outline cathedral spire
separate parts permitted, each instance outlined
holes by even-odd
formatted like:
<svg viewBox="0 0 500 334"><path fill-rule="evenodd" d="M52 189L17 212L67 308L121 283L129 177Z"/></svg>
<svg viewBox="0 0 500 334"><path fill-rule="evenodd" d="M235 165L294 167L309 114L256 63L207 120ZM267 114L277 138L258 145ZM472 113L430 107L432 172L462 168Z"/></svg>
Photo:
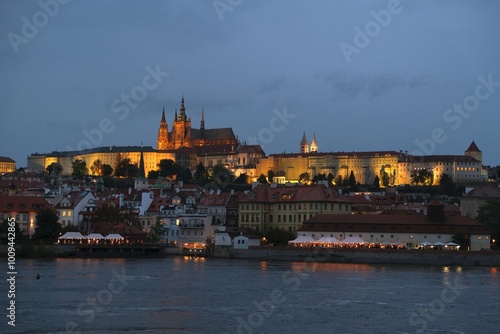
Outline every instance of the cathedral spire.
<svg viewBox="0 0 500 334"><path fill-rule="evenodd" d="M204 131L205 130L205 126L204 111L203 106L202 108L202 112L201 119L200 130Z"/></svg>
<svg viewBox="0 0 500 334"><path fill-rule="evenodd" d="M157 144L157 149L160 150L164 150L168 148L168 125L165 118L165 111L163 106L162 116L159 129L158 131Z"/></svg>
<svg viewBox="0 0 500 334"><path fill-rule="evenodd" d="M141 150L140 157L139 170L138 174L139 178L145 178L145 170L144 161L143 148L143 144L141 141Z"/></svg>
<svg viewBox="0 0 500 334"><path fill-rule="evenodd" d="M185 110L184 99L184 95L182 95L181 103L180 108L180 115L179 115L182 120L185 120L186 119Z"/></svg>

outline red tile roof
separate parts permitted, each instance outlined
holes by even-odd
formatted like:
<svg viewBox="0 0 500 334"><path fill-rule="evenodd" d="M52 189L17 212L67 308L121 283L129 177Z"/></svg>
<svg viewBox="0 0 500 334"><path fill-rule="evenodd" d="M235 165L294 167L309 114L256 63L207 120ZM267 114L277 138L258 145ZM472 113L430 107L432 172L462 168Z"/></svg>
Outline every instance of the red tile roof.
<svg viewBox="0 0 500 334"><path fill-rule="evenodd" d="M416 213L408 210L407 214L385 214L365 215L325 214L319 214L305 221L299 231L321 231L354 232L366 232L421 233L452 233L459 230L471 234L486 234L486 228L477 221L470 217L458 215L446 216L445 221L439 223L431 222L426 215Z"/></svg>
<svg viewBox="0 0 500 334"><path fill-rule="evenodd" d="M466 151L467 152L481 152L478 147L474 141L472 141L470 145Z"/></svg>
<svg viewBox="0 0 500 334"><path fill-rule="evenodd" d="M22 212L20 213L29 212L36 212L42 209L50 209L56 212L52 206L42 197L20 196L0 196L0 212L4 213L17 212Z"/></svg>
<svg viewBox="0 0 500 334"><path fill-rule="evenodd" d="M500 187L496 186L478 186L464 195L465 198L473 197L493 199L500 199Z"/></svg>

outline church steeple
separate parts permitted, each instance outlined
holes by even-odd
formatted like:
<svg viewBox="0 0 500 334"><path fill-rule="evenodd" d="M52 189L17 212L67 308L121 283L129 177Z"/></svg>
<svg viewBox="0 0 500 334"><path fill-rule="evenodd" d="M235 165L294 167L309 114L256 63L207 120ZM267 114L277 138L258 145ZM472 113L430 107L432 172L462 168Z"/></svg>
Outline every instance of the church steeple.
<svg viewBox="0 0 500 334"><path fill-rule="evenodd" d="M158 151L159 150L164 150L168 149L168 124L166 123L164 106L163 109L162 116L159 129L158 131L157 146Z"/></svg>
<svg viewBox="0 0 500 334"><path fill-rule="evenodd" d="M205 130L205 125L204 114L204 110L202 107L202 113L201 117L200 130L203 131Z"/></svg>
<svg viewBox="0 0 500 334"><path fill-rule="evenodd" d="M309 153L309 144L306 137L305 131L304 131L302 139L300 143L300 153Z"/></svg>
<svg viewBox="0 0 500 334"><path fill-rule="evenodd" d="M184 96L182 96L180 108L180 116L179 114L180 120L186 120L185 108L184 101Z"/></svg>
<svg viewBox="0 0 500 334"><path fill-rule="evenodd" d="M145 177L145 171L144 160L143 149L143 145L141 142L141 146L140 161L139 166L138 177L144 179Z"/></svg>
<svg viewBox="0 0 500 334"><path fill-rule="evenodd" d="M313 132L313 137L310 147L310 152L318 152L318 147L315 135Z"/></svg>

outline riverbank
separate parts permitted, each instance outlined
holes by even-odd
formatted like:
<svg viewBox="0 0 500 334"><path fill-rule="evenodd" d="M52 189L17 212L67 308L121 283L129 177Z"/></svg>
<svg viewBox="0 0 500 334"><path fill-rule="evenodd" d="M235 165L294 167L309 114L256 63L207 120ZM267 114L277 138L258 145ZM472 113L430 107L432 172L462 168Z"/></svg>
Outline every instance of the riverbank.
<svg viewBox="0 0 500 334"><path fill-rule="evenodd" d="M218 258L249 259L265 261L284 261L340 263L381 264L426 265L451 266L467 266L500 267L500 251L480 251L476 252L464 251L416 250L373 249L325 248L287 247L265 246L260 246L247 249L234 249L230 247L214 247L212 254L207 256ZM128 245L112 246L48 245L29 245L16 245L16 258L55 258L59 257L92 258L160 258L167 256L189 256L182 249L160 245ZM7 246L0 245L0 257L7 257Z"/></svg>
<svg viewBox="0 0 500 334"><path fill-rule="evenodd" d="M467 251L412 250L376 249L321 248L285 247L262 246L260 247L251 247L247 250L216 247L214 253L214 257L243 259L251 259L267 261L297 261L341 263L378 264L432 265L447 266L467 266L500 267L500 252L488 251L473 252Z"/></svg>

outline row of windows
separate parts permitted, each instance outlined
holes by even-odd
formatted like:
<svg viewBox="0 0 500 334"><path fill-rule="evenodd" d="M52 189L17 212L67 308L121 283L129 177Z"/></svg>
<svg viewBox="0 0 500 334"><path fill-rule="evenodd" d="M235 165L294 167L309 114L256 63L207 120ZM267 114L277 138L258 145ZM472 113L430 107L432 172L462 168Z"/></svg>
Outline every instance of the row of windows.
<svg viewBox="0 0 500 334"><path fill-rule="evenodd" d="M27 221L27 214L16 214L16 221ZM0 222L4 222L3 221L8 219L8 218L12 216L9 214L0 214Z"/></svg>
<svg viewBox="0 0 500 334"><path fill-rule="evenodd" d="M294 211L297 210L319 210L320 206L320 203L301 203L295 204L289 203L291 204L277 204L277 211L286 210ZM241 210L260 210L260 204L241 204ZM328 209L328 206L332 212L335 208L335 203L323 203L323 209ZM344 210L349 212L349 205L344 203ZM338 211L342 211L342 204L337 204ZM270 205L268 210L273 210L276 205Z"/></svg>
<svg viewBox="0 0 500 334"><path fill-rule="evenodd" d="M381 234L377 237L381 239L388 237L391 239L395 238L395 236L393 235L387 235ZM351 234L347 235L346 233L345 237L352 237L355 235ZM373 239L375 236L372 234L369 235L370 239ZM361 238L363 238L363 234L358 234L357 236ZM441 235L439 235L438 234L437 239L441 239ZM333 233L328 236L330 237L334 237L334 235ZM410 239L413 239L413 235L409 235ZM321 234L320 237L325 237L325 234ZM427 235L424 235L423 238L426 239L427 239ZM310 235L314 238L315 236L315 234ZM481 239L481 237L478 238Z"/></svg>
<svg viewBox="0 0 500 334"><path fill-rule="evenodd" d="M179 236L179 230L168 230L167 229L166 236ZM191 230L183 231L185 230L180 230L181 231L180 235L183 236L185 235L190 236L191 234ZM194 232L193 235L196 236L198 235L203 236L203 230L199 231L195 230L192 232Z"/></svg>

